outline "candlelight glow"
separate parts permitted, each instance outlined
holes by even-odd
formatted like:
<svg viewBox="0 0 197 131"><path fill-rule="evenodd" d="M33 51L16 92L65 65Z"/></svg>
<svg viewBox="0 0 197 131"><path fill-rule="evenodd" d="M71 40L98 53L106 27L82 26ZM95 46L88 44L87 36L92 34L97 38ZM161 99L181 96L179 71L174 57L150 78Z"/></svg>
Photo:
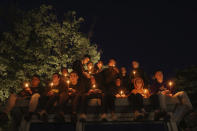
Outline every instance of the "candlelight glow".
<svg viewBox="0 0 197 131"><path fill-rule="evenodd" d="M95 84L91 87L96 88L96 85Z"/></svg>
<svg viewBox="0 0 197 131"><path fill-rule="evenodd" d="M133 72L134 76L136 73L135 69Z"/></svg>
<svg viewBox="0 0 197 131"><path fill-rule="evenodd" d="M30 86L28 85L30 84L26 83L24 84L26 88Z"/></svg>
<svg viewBox="0 0 197 131"><path fill-rule="evenodd" d="M63 75L66 77L69 75L66 73Z"/></svg>
<svg viewBox="0 0 197 131"><path fill-rule="evenodd" d="M52 81L50 84L51 87L54 85Z"/></svg>
<svg viewBox="0 0 197 131"><path fill-rule="evenodd" d="M68 85L70 82L70 80L65 81L67 82Z"/></svg>
<svg viewBox="0 0 197 131"><path fill-rule="evenodd" d="M170 80L168 83L169 86L172 86L173 84L172 80L171 82Z"/></svg>
<svg viewBox="0 0 197 131"><path fill-rule="evenodd" d="M121 96L125 93L121 90L120 93Z"/></svg>
<svg viewBox="0 0 197 131"><path fill-rule="evenodd" d="M147 94L148 93L148 89L144 89L144 94Z"/></svg>

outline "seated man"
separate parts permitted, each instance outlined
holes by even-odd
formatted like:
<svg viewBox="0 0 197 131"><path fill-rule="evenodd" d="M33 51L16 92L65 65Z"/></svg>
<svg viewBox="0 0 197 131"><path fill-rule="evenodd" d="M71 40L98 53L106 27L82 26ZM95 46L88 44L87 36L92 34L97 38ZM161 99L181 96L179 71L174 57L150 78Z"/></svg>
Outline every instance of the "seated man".
<svg viewBox="0 0 197 131"><path fill-rule="evenodd" d="M77 108L80 104L80 106L79 110L81 114L80 117L80 118L84 118L84 120L86 116L84 115L85 109L85 105L86 93L87 93L89 89L88 90L88 85L86 85L83 81L82 82L79 78L78 74L74 71L72 73L71 71L70 78L70 86L69 84L70 95L72 99L72 118L71 116L72 121L76 122L77 118L76 119L77 112Z"/></svg>
<svg viewBox="0 0 197 131"><path fill-rule="evenodd" d="M137 77L141 77L143 80L146 87L148 84L148 78L146 74L142 68L140 68L140 63L137 61L132 61L132 68L130 74L130 76L129 76L132 83L133 84L135 78Z"/></svg>
<svg viewBox="0 0 197 131"><path fill-rule="evenodd" d="M89 100L95 98L99 98L100 101L99 102L100 107L103 107L103 94L101 89L100 84L98 84L93 76L90 78L90 85L87 86L89 86L89 90L86 94L85 105L86 103L85 107L87 107L88 105ZM86 108L85 108L85 112L83 113L86 113Z"/></svg>
<svg viewBox="0 0 197 131"><path fill-rule="evenodd" d="M134 80L134 88L131 92L128 97L128 100L132 109L132 112L134 112L134 119L137 120L138 120L144 117L146 112L145 111L143 102L143 98L147 98L149 97L149 93L148 89L145 89L144 87L144 83L142 78L138 77L137 76Z"/></svg>
<svg viewBox="0 0 197 131"><path fill-rule="evenodd" d="M3 122L8 121L8 113L12 110L15 105L16 101L25 100L23 99L30 98L29 107L28 112L29 112L26 118L27 118L28 121L31 117L31 116L35 111L37 107L40 96L42 93L43 88L41 87L40 83L40 79L38 75L34 75L32 78L30 85L29 83L24 83L23 85L23 89L20 93L16 94L11 94L8 99L8 102L5 108L1 114L0 116L0 120Z"/></svg>
<svg viewBox="0 0 197 131"><path fill-rule="evenodd" d="M58 115L61 120L64 121L64 117L63 106L68 99L68 89L65 82L60 81L60 75L58 73L54 73L52 77L52 81L50 82L46 88L44 95L41 99L39 104L40 104L41 108L40 106L41 110L40 115L43 116L43 115L46 116L46 114L52 111L53 107L58 107Z"/></svg>
<svg viewBox="0 0 197 131"><path fill-rule="evenodd" d="M182 118L186 112L192 109L193 108L188 96L187 96L186 92L183 91L179 92L176 93L172 82L170 82L168 83L163 80L163 72L161 71L157 71L155 74L156 81L155 82L153 85L152 90L152 92L155 92L159 94L161 108L165 110L166 110L167 102L170 103L177 105L179 105L179 107L182 107L176 112L180 112L178 114L176 113L174 117L176 122L179 123ZM168 99L168 101L165 100Z"/></svg>

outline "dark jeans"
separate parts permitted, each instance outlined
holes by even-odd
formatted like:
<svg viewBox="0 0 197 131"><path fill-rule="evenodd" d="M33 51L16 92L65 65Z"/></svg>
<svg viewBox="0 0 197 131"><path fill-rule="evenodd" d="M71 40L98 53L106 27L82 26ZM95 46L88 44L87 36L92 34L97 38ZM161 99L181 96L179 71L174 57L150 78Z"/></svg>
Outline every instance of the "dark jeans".
<svg viewBox="0 0 197 131"><path fill-rule="evenodd" d="M160 107L159 96L156 94L154 94L150 96L150 98L151 106L153 110L160 109Z"/></svg>
<svg viewBox="0 0 197 131"><path fill-rule="evenodd" d="M78 110L80 113L84 113L86 103L85 105L86 95L87 94L76 93L78 94L74 94L73 96L72 105L72 112L73 114L77 113ZM78 109L77 111L77 107L79 107Z"/></svg>
<svg viewBox="0 0 197 131"><path fill-rule="evenodd" d="M144 107L143 102L143 96L140 94L131 94L128 96L128 100L132 111L140 110Z"/></svg>
<svg viewBox="0 0 197 131"><path fill-rule="evenodd" d="M97 112L102 112L103 114L103 110L104 102L103 104L104 98L104 94L102 93L93 93L91 94L88 95L88 93L85 98L85 103L84 107L82 111L83 113L87 113L87 109L89 100L92 99L97 98L101 100L101 105L99 109L101 110Z"/></svg>
<svg viewBox="0 0 197 131"><path fill-rule="evenodd" d="M52 111L54 107L56 107L57 107L57 110L55 111L63 111L64 108L66 103L68 102L68 94L66 93L62 93L60 94L56 94L52 96L43 96L40 98L39 107L40 110L46 110L48 112ZM55 106L55 104L56 102L57 105Z"/></svg>
<svg viewBox="0 0 197 131"><path fill-rule="evenodd" d="M115 101L116 97L111 93L110 92L106 92L105 94L104 92L103 105L103 113L107 113L108 111L111 112L115 112Z"/></svg>

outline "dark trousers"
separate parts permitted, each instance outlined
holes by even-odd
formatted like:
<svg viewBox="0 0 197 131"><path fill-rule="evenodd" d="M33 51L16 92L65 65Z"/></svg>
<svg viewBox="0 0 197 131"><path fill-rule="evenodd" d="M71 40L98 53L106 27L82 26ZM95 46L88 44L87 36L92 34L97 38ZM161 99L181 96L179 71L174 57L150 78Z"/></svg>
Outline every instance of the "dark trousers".
<svg viewBox="0 0 197 131"><path fill-rule="evenodd" d="M152 109L155 110L160 109L159 96L156 94L154 94L150 96L150 100Z"/></svg>
<svg viewBox="0 0 197 131"><path fill-rule="evenodd" d="M128 100L132 111L140 110L144 107L143 102L143 96L140 94L131 94L128 96Z"/></svg>
<svg viewBox="0 0 197 131"><path fill-rule="evenodd" d="M116 97L111 93L110 92L106 92L105 94L104 92L103 105L103 113L107 113L108 111L111 112L115 112L115 101Z"/></svg>
<svg viewBox="0 0 197 131"><path fill-rule="evenodd" d="M73 95L72 106L72 112L73 114L77 113L78 110L80 113L84 113L85 107L86 103L85 105L86 98L86 94L76 93L78 94Z"/></svg>
<svg viewBox="0 0 197 131"><path fill-rule="evenodd" d="M85 98L85 103L84 107L82 111L84 112L82 113L87 113L87 109L89 100L92 99L97 98L101 100L101 106L98 106L101 108L97 108L101 110L97 112L104 112L102 110L104 105L103 100L104 102L104 94L102 93L93 93L91 94L87 94Z"/></svg>

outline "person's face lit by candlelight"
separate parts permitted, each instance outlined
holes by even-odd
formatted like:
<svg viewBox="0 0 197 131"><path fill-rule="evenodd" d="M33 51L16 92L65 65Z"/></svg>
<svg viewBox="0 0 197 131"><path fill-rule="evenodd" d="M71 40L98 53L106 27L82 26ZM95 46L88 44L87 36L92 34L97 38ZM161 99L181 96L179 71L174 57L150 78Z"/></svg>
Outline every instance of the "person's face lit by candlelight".
<svg viewBox="0 0 197 131"><path fill-rule="evenodd" d="M97 65L98 69L102 69L103 65L103 62L102 61L98 61Z"/></svg>
<svg viewBox="0 0 197 131"><path fill-rule="evenodd" d="M120 78L117 78L115 82L116 86L119 87L121 86L121 82Z"/></svg>
<svg viewBox="0 0 197 131"><path fill-rule="evenodd" d="M155 74L155 79L158 81L156 82L162 83L163 81L163 72L161 71L157 71Z"/></svg>
<svg viewBox="0 0 197 131"><path fill-rule="evenodd" d="M31 82L31 86L34 87L38 87L40 83L40 81L39 77L35 76L33 76Z"/></svg>
<svg viewBox="0 0 197 131"><path fill-rule="evenodd" d="M136 84L135 88L138 89L142 89L144 85L143 84L143 80L141 79L137 79L135 82L135 86Z"/></svg>
<svg viewBox="0 0 197 131"><path fill-rule="evenodd" d="M139 62L135 61L132 61L132 65L133 69L138 69L139 67Z"/></svg>
<svg viewBox="0 0 197 131"><path fill-rule="evenodd" d="M90 60L90 56L89 55L85 55L83 59L82 60L82 64L85 64L83 65L87 64Z"/></svg>
<svg viewBox="0 0 197 131"><path fill-rule="evenodd" d="M61 71L62 75L64 76L68 76L68 70L66 68L62 68Z"/></svg>
<svg viewBox="0 0 197 131"><path fill-rule="evenodd" d="M72 72L70 75L70 81L72 85L76 85L78 82L78 76L76 72Z"/></svg>
<svg viewBox="0 0 197 131"><path fill-rule="evenodd" d="M52 78L52 82L54 85L58 85L60 80L60 77L58 73L54 73L56 74L53 74Z"/></svg>
<svg viewBox="0 0 197 131"><path fill-rule="evenodd" d="M115 67L116 65L116 61L114 59L110 59L108 65L110 67Z"/></svg>
<svg viewBox="0 0 197 131"><path fill-rule="evenodd" d="M88 70L91 71L93 67L93 63L91 62L90 61L87 65Z"/></svg>
<svg viewBox="0 0 197 131"><path fill-rule="evenodd" d="M125 76L127 72L125 67L121 67L121 72L122 76Z"/></svg>

